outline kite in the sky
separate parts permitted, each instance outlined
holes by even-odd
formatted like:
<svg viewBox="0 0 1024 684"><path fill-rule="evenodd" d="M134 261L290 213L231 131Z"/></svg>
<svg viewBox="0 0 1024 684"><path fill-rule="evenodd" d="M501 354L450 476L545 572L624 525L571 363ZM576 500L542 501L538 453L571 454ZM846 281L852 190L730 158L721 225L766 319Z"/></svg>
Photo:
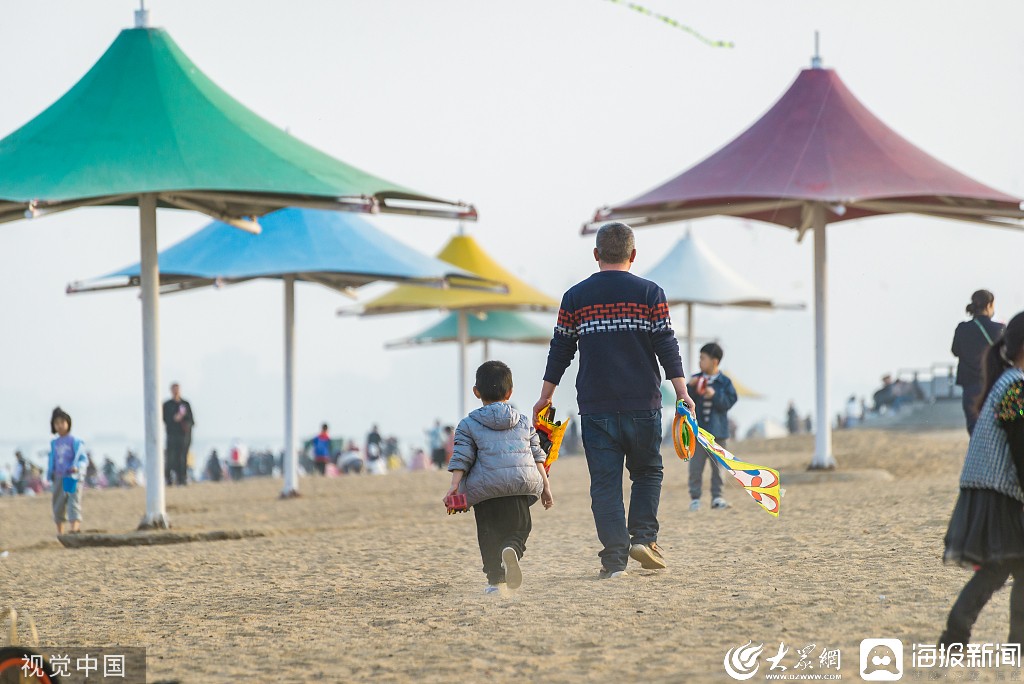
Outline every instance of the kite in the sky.
<svg viewBox="0 0 1024 684"><path fill-rule="evenodd" d="M730 48L734 47L734 43L730 41L713 40L706 37L691 27L681 23L672 18L655 12L646 7L624 0L607 0L610 2L625 6L637 12L654 18L670 26L686 32L693 36L702 42L712 47L721 47Z"/></svg>
<svg viewBox="0 0 1024 684"><path fill-rule="evenodd" d="M730 473L761 507L773 516L778 517L783 493L780 487L780 477L777 470L741 461L720 445L716 444L714 436L698 426L692 413L682 401L677 401L676 414L673 421L673 441L677 455L685 461L692 457L698 443L709 454L716 463Z"/></svg>

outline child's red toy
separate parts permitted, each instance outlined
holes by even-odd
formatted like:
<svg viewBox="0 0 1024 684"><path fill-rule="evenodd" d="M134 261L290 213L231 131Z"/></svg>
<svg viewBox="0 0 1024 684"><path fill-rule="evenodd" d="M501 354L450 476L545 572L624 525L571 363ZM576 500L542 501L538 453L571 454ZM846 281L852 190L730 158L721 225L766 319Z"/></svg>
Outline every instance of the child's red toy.
<svg viewBox="0 0 1024 684"><path fill-rule="evenodd" d="M467 512L469 508L466 496L465 494L453 494L446 497L444 501L448 514L450 515L463 512Z"/></svg>

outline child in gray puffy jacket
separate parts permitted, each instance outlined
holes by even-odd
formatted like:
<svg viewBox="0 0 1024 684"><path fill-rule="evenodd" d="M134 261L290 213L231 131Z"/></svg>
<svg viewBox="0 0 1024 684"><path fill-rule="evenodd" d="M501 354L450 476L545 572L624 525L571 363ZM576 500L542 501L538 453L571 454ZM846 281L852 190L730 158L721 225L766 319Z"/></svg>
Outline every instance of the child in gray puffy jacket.
<svg viewBox="0 0 1024 684"><path fill-rule="evenodd" d="M512 395L512 374L508 366L500 361L489 361L477 368L474 395L482 401L483 406L473 411L459 423L455 433L454 452L448 467L452 474L452 482L447 494L463 493L474 510L484 572L489 582L485 593L496 593L503 582L509 589L517 589L523 581L519 562L525 551L526 542L532 528L530 506L540 499L546 509L554 504L546 472L543 466L546 456L529 416L521 414L506 403Z"/></svg>

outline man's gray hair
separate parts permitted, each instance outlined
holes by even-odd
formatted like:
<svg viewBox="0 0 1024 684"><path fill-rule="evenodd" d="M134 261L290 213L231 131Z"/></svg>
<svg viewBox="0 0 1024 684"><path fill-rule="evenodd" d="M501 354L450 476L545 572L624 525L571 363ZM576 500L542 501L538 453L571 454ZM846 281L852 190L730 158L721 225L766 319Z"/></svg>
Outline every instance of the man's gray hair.
<svg viewBox="0 0 1024 684"><path fill-rule="evenodd" d="M628 261L635 247L633 231L628 225L620 222L606 223L598 230L596 238L596 246L599 258L602 262L610 264L620 264Z"/></svg>

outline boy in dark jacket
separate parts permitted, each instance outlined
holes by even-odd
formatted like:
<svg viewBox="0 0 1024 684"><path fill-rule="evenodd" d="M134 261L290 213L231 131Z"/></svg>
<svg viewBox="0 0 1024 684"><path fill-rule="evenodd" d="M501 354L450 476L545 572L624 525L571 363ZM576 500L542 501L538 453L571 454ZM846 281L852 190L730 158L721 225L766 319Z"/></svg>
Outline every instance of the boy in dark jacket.
<svg viewBox="0 0 1024 684"><path fill-rule="evenodd" d="M716 343L709 343L701 348L699 362L700 372L691 377L687 384L693 388L691 392L696 405L696 416L698 425L714 436L717 444L725 447L729 436L727 413L737 401L737 395L731 380L719 371L719 365L723 355L722 347ZM691 498L690 511L699 511L704 465L710 460L703 448L698 448L689 462L689 486ZM713 509L724 509L729 505L722 496L722 477L718 466L711 464L711 492Z"/></svg>
<svg viewBox="0 0 1024 684"><path fill-rule="evenodd" d="M519 565L532 525L529 507L539 499L547 509L554 504L544 465L547 456L540 446L539 438L529 418L507 404L512 394L512 375L508 366L500 361L488 361L478 368L473 393L484 404L461 421L455 431L454 451L448 467L452 474L451 485L445 498L461 491L474 509L483 568L488 580L487 593L497 593L501 584L516 590L522 584L522 573Z"/></svg>

